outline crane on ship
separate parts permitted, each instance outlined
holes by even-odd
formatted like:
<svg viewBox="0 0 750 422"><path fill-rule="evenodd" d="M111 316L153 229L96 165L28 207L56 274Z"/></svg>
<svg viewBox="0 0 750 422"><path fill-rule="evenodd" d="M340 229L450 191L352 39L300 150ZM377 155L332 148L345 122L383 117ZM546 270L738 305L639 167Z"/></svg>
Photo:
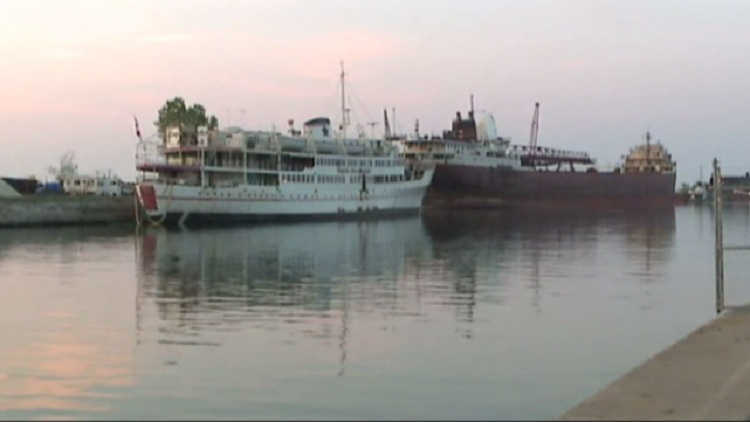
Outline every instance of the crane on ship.
<svg viewBox="0 0 750 422"><path fill-rule="evenodd" d="M574 171L573 164L592 164L593 161L589 155L584 152L558 149L538 146L539 114L540 104L536 101L531 126L531 132L528 146L520 146L521 158L523 164L534 168L538 166L544 167L556 165L559 171L562 165L570 165L571 171Z"/></svg>
<svg viewBox="0 0 750 422"><path fill-rule="evenodd" d="M538 132L539 126L539 102L535 102L535 108L531 124L531 130L529 146L532 151L537 147Z"/></svg>

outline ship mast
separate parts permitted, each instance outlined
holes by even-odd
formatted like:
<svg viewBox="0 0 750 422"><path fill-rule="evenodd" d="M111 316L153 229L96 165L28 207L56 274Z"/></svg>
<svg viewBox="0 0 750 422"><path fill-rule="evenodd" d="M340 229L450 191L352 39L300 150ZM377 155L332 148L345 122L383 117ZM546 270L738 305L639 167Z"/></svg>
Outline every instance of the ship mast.
<svg viewBox="0 0 750 422"><path fill-rule="evenodd" d="M345 92L345 73L344 68L343 61L340 62L341 70L340 78L341 84L341 110L342 114L341 119L342 140L346 138L346 124L347 126L346 117Z"/></svg>
<svg viewBox="0 0 750 422"><path fill-rule="evenodd" d="M386 139L390 138L391 136L391 132L390 125L388 120L387 109L384 108L383 112L384 116L384 131Z"/></svg>
<svg viewBox="0 0 750 422"><path fill-rule="evenodd" d="M651 137L650 132L647 131L646 136L646 167L649 172L650 170L651 161L650 158L650 149L651 149L650 145L650 141Z"/></svg>

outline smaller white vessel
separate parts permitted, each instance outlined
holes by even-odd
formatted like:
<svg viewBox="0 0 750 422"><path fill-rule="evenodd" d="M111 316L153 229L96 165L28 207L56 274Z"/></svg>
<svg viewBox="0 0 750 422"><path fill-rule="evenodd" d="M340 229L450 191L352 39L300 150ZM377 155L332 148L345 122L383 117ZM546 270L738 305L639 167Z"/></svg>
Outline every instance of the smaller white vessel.
<svg viewBox="0 0 750 422"><path fill-rule="evenodd" d="M60 164L58 168L52 167L48 169L50 174L54 176L55 181L44 184L39 187L37 191L48 192L54 192L59 190L68 195L120 196L127 193L123 189L126 184L123 180L110 171L106 172L97 171L92 174L83 174L78 172L78 167L75 161L75 156L72 151L68 151L60 158Z"/></svg>

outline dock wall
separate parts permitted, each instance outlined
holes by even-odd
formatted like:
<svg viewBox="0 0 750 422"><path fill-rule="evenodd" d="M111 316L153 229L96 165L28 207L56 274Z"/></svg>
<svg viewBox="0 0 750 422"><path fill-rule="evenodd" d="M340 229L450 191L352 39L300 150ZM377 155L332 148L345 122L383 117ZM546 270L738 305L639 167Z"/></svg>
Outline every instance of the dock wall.
<svg viewBox="0 0 750 422"><path fill-rule="evenodd" d="M13 227L55 225L78 225L129 222L135 222L134 205L134 200L132 196L109 197L95 196L40 195L38 196L24 196L16 198L0 198L0 227Z"/></svg>
<svg viewBox="0 0 750 422"><path fill-rule="evenodd" d="M750 332L750 308L742 306L710 322L634 369L593 396L587 399L560 416L561 420L750 420Z"/></svg>

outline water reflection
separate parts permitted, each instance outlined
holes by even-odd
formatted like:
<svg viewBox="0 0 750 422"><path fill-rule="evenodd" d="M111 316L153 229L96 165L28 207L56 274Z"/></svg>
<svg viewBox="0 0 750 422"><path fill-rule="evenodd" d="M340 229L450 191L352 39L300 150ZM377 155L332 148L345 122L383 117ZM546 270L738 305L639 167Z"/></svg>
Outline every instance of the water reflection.
<svg viewBox="0 0 750 422"><path fill-rule="evenodd" d="M507 255L532 252L531 256L536 263L546 258L566 256L572 261L576 258L593 259L597 250L611 240L624 243L623 247L637 261L652 259L658 262L663 262L674 245L675 225L675 211L673 207L638 210L600 211L555 212L477 211L468 219L466 215L435 211L424 214L425 226L433 239L477 245L486 246L492 257L499 248ZM439 248L449 242L434 242ZM474 247L463 250L471 251Z"/></svg>
<svg viewBox="0 0 750 422"><path fill-rule="evenodd" d="M589 249L594 247L601 234L611 234L617 236L624 236L626 242L638 248L653 246L658 249L668 248L673 244L675 227L675 208L670 206L639 209L607 210L578 210L574 211L558 210L552 212L538 211L480 210L457 212L442 210L426 210L423 215L426 229L431 238L438 241L456 240L488 242L492 246L498 243L515 243L521 240L524 248L543 249L550 247L557 249Z"/></svg>
<svg viewBox="0 0 750 422"><path fill-rule="evenodd" d="M545 212L482 210L461 213L433 210L424 213L423 218L427 232L431 238L434 259L443 263L442 268L451 274L444 277L455 280L457 292L467 292L470 296L465 314L469 321L473 312L478 275L486 283L497 286L517 280L524 281L533 291L533 307L540 311L542 284L569 283L577 279L617 275L620 271L628 274L628 282L634 279L648 281L663 280L663 270L673 257L676 219L674 207L656 207L639 210L586 210ZM623 250L627 261L622 262Z"/></svg>
<svg viewBox="0 0 750 422"><path fill-rule="evenodd" d="M118 351L128 349L121 339L103 332L98 340L76 335L66 328L65 315L56 316L47 314L48 321L54 318L64 320L51 322L60 332L50 333L43 339L34 339L20 346L14 342L9 349L7 342L0 354L5 373L0 373L0 412L15 412L40 411L55 415L62 415L72 411L101 412L109 408L100 401L118 396L106 389L133 385L133 375L129 369L129 356ZM113 342L104 345L104 338Z"/></svg>
<svg viewBox="0 0 750 422"><path fill-rule="evenodd" d="M103 417L131 419L176 418L340 419L363 418L453 419L548 418L570 406L703 321L694 313L705 301L708 316L713 316L710 276L709 212L668 209L629 212L530 213L486 211L426 212L420 217L384 221L253 226L183 232L149 229L135 237L130 229L99 228L2 232L0 240L1 319L15 323L0 325L0 419ZM727 234L747 233L747 212L726 213Z"/></svg>
<svg viewBox="0 0 750 422"><path fill-rule="evenodd" d="M647 282L663 279L662 270L671 257L674 244L675 214L673 207L633 211L605 211L546 214L542 212L474 211L470 212L428 211L420 217L391 221L281 225L189 231L148 230L139 240L138 322L140 334L144 315L152 311L165 324L159 327L159 345L221 346L222 340L216 333L254 329L277 330L299 330L304 336L337 342L343 362L352 313L387 321L395 318L428 319L430 310L452 308L460 336L471 339L478 304L502 305L512 284L522 284L532 291L532 307L541 312L543 291L553 295L566 283L605 276Z"/></svg>
<svg viewBox="0 0 750 422"><path fill-rule="evenodd" d="M0 349L0 415L6 414L10 419L56 418L92 412L104 412L110 409L106 402L117 395L116 391L133 384L132 357L127 351L133 342L125 333L117 312L121 305L109 301L112 295L128 290L127 284L119 282L123 276L127 279L127 263L132 269L132 254L124 257L120 253L124 244L132 246L131 230L123 231L117 227L70 228L3 229L0 238L0 279L4 293L0 297L0 335L3 345ZM102 280L96 273L96 262L103 263L111 271L125 273ZM85 266L87 275L76 272ZM81 303L81 298L90 298L91 302Z"/></svg>
<svg viewBox="0 0 750 422"><path fill-rule="evenodd" d="M31 254L35 256L43 256L52 257L71 262L75 260L84 245L88 243L98 243L106 246L111 240L115 239L119 242L125 238L130 238L133 233L132 226L125 224L118 224L114 225L99 225L79 227L71 226L56 227L6 228L0 229L0 264L3 259L10 258L14 255L22 255Z"/></svg>
<svg viewBox="0 0 750 422"><path fill-rule="evenodd" d="M165 324L160 330L159 344L218 346L222 343L212 334L247 329L276 330L278 321L287 324L286 329L299 329L305 336L336 341L339 345L343 370L350 312L369 313L382 311L393 316L408 308L401 303L399 279L412 261L420 261L429 250L426 236L420 218L380 222L353 222L258 226L249 228L216 229L187 232L151 230L142 235L138 251L140 272L137 304L139 329L150 306Z"/></svg>

